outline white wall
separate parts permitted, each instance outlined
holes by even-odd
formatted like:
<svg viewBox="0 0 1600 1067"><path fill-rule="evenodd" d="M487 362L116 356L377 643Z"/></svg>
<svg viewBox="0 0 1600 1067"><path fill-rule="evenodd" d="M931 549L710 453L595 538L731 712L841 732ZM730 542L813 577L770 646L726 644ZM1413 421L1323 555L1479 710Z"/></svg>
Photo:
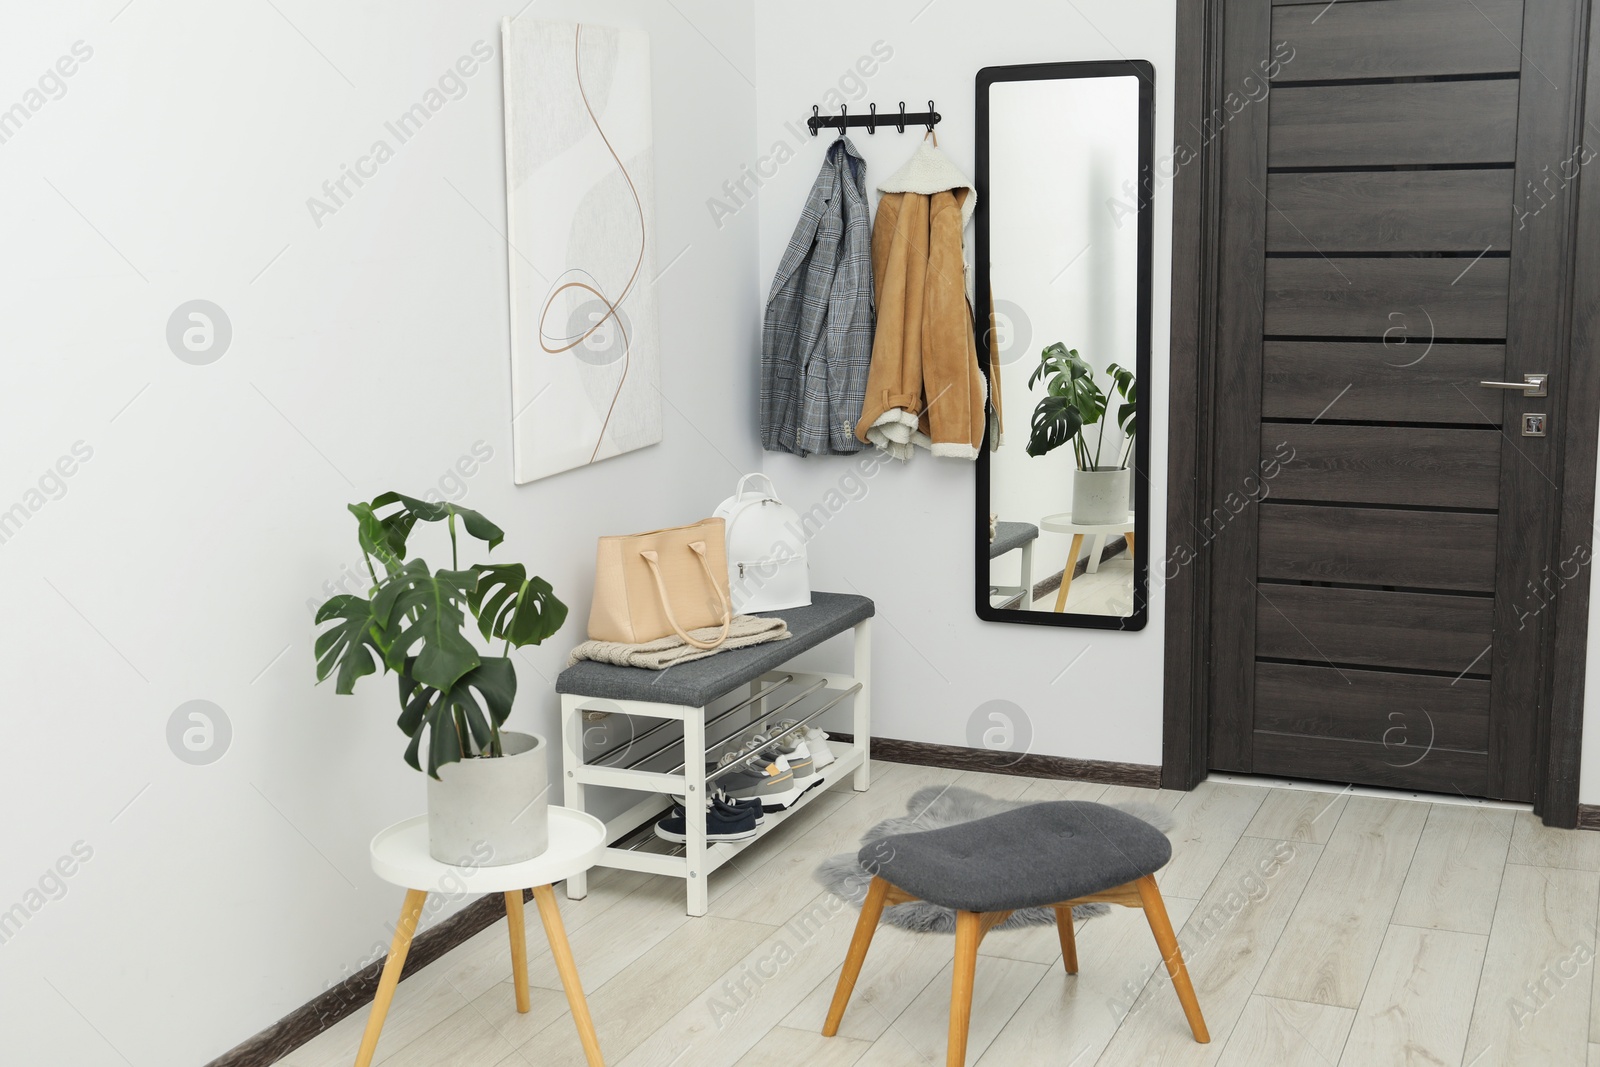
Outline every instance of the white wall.
<svg viewBox="0 0 1600 1067"><path fill-rule="evenodd" d="M703 516L759 458L753 403L759 312L754 208L715 222L702 203L752 158L756 70L751 5L700 0L541 0L524 15L643 26L652 34L666 439L660 446L518 489L512 485L500 70L494 58L319 229L305 206L480 39L498 50L498 18L521 7L470 0L343 4L99 0L5 7L0 24L0 107L40 105L0 146L0 360L0 512L21 501L27 522L1 545L5 771L0 777L0 909L38 904L0 946L0 1063L88 1066L200 1064L310 999L386 944L399 896L367 869L367 840L378 827L423 808L423 778L402 764L392 680L366 680L353 698L312 686L310 601L359 557L345 504L391 488L426 492L468 456L465 498L509 531L495 558L527 561L574 609L569 630L526 658L513 726L553 733L556 699L547 683L587 617L594 537ZM179 362L163 336L173 308L196 297L218 303L233 323L232 347L207 367ZM167 746L168 717L192 699L214 701L232 724L226 755L206 767L182 763ZM56 99L24 95L80 39L91 52ZM41 476L78 443L93 454L61 482Z"/></svg>
<svg viewBox="0 0 1600 1067"><path fill-rule="evenodd" d="M920 453L903 468L886 463L857 491L849 481L858 461L843 457L809 458L768 453L764 464L787 499L803 512L820 503L833 517L810 545L814 588L861 591L877 600L875 734L946 744L980 744L996 700L1010 702L1024 717L1011 743L1045 754L1152 764L1160 763L1163 594L1156 581L1147 629L1134 634L985 623L974 614L972 564L973 466ZM941 114L940 146L972 173L974 77L980 67L1029 62L1126 58L1151 60L1157 80L1156 146L1171 145L1174 0L1127 0L1059 5L1017 0L876 4L818 0L808 4L757 5L758 95L757 143L764 155L817 105L846 101L854 115L876 101L880 112L923 109L931 96ZM761 191L760 297L762 301L823 156L821 136L781 164ZM1156 197L1153 316L1152 426L1164 427L1170 284L1170 186ZM917 146L917 133L851 133L868 164L868 185L893 173ZM1165 434L1152 436L1151 559L1164 556ZM893 52L865 78L850 73L881 39ZM1026 414L1012 409L1013 433L1025 434ZM1037 558L1037 575L1062 561Z"/></svg>

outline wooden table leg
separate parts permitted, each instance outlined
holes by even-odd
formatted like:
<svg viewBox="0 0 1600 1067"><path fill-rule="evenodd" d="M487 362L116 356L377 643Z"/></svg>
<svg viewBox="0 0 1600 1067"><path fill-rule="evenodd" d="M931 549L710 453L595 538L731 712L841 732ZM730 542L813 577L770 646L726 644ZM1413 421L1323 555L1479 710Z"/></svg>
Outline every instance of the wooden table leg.
<svg viewBox="0 0 1600 1067"><path fill-rule="evenodd" d="M530 998L527 963L527 948L523 897L520 889L504 893L511 948L516 1004L518 1013L530 1012Z"/></svg>
<svg viewBox="0 0 1600 1067"><path fill-rule="evenodd" d="M1054 609L1056 613L1064 612L1067 600L1069 587L1072 581L1081 548L1083 538L1083 534L1074 534L1062 577Z"/></svg>
<svg viewBox="0 0 1600 1067"><path fill-rule="evenodd" d="M399 922L396 928L355 1062L355 1067L367 1067L371 1064L386 1016L398 984L407 954L418 923L427 894L425 890L408 889L404 901Z"/></svg>
<svg viewBox="0 0 1600 1067"><path fill-rule="evenodd" d="M1070 903L1054 907L1066 974L1075 975L1079 970L1075 941L1074 920Z"/></svg>
<svg viewBox="0 0 1600 1067"><path fill-rule="evenodd" d="M603 1067L603 1060L593 1022L589 1012L577 970L552 887L545 885L534 887L532 891L570 1007L588 1063L592 1067Z"/></svg>
<svg viewBox="0 0 1600 1067"><path fill-rule="evenodd" d="M1177 938L1172 928L1154 875L1146 875L1136 881L1144 911L1189 1024L1195 1040L1200 1043L1209 1043L1210 1039L1193 986L1184 963Z"/></svg>

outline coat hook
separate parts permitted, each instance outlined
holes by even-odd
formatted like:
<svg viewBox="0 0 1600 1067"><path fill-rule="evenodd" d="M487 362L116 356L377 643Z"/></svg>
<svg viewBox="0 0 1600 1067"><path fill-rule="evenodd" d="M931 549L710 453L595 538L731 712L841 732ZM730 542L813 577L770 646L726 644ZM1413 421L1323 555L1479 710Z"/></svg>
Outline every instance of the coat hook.
<svg viewBox="0 0 1600 1067"><path fill-rule="evenodd" d="M839 137L844 138L848 124L848 109L847 105L841 105L841 115L839 127Z"/></svg>
<svg viewBox="0 0 1600 1067"><path fill-rule="evenodd" d="M875 128L876 106L875 102L870 104L870 112L867 125L869 135L875 135Z"/></svg>
<svg viewBox="0 0 1600 1067"><path fill-rule="evenodd" d="M906 108L905 103L902 99L899 103L899 110L900 116L896 124L898 132L902 134L905 132L905 120Z"/></svg>
<svg viewBox="0 0 1600 1067"><path fill-rule="evenodd" d="M810 128L810 135L816 138L819 121L819 106L814 104L813 107L813 114L811 123L808 124Z"/></svg>
<svg viewBox="0 0 1600 1067"><path fill-rule="evenodd" d="M931 98L928 102L929 120L927 124L927 129L930 133L934 130L935 120L935 113L934 102Z"/></svg>

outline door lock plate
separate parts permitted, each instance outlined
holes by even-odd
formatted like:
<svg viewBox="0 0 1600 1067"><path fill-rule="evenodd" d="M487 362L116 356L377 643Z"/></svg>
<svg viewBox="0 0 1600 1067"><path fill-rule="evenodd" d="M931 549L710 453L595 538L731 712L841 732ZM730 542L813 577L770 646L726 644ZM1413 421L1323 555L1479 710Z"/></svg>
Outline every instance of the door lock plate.
<svg viewBox="0 0 1600 1067"><path fill-rule="evenodd" d="M1522 437L1547 437L1547 417L1545 413L1525 413L1522 417Z"/></svg>

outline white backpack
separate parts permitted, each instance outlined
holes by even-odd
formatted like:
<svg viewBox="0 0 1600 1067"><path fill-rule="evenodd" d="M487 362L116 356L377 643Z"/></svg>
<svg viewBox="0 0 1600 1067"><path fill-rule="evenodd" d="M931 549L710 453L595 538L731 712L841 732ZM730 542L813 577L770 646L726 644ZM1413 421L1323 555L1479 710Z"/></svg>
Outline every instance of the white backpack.
<svg viewBox="0 0 1600 1067"><path fill-rule="evenodd" d="M804 535L797 513L779 499L768 475L758 473L742 477L733 496L723 501L713 514L725 520L730 595L735 613L769 612L810 605L811 599ZM767 493L745 489L751 479L765 480Z"/></svg>

